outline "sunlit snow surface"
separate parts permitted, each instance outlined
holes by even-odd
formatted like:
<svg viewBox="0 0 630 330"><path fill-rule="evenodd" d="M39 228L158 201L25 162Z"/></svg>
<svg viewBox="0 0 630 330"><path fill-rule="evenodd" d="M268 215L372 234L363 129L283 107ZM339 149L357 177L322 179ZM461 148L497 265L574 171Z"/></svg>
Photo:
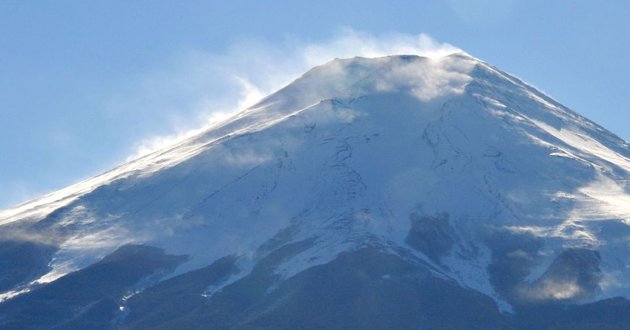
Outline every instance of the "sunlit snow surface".
<svg viewBox="0 0 630 330"><path fill-rule="evenodd" d="M492 258L480 235L491 227L529 234L545 239L545 250L528 279L535 282L564 247L591 247L600 251L605 279L599 298L630 294L630 151L626 142L560 105L527 84L463 53L437 58L401 56L336 60L315 68L286 87L239 114L181 143L141 158L93 178L0 213L0 229L25 239L58 246L48 273L31 283L0 295L5 300L36 285L49 282L69 272L90 265L123 244L142 243L163 248L170 254L184 254L192 257L175 272L180 273L207 265L225 255L239 254L242 272L226 283L245 275L255 261L270 251L260 246L274 236L284 244L309 240L314 244L283 263L276 272L286 279L307 268L333 260L338 253L374 243L397 254L405 251L432 266L437 273L495 298L504 311L511 308L494 292L486 269ZM437 262L410 248L406 241L413 211L428 215L447 213L457 239L451 254ZM575 288L559 286L547 289L553 297L570 298ZM207 295L221 288L209 288Z"/></svg>

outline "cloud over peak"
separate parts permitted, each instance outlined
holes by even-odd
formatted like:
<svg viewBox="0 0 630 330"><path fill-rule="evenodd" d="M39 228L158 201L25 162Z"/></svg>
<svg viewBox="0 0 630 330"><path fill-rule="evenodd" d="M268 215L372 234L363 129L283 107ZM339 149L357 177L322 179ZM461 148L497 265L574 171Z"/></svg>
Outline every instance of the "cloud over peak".
<svg viewBox="0 0 630 330"><path fill-rule="evenodd" d="M365 57L375 57L404 54L435 58L462 51L458 47L436 41L426 33L415 34L389 33L375 35L348 28L344 28L326 39L317 41L305 41L287 38L283 43L273 44L262 41L247 40L234 43L222 53L210 52L196 49L185 52L166 70L160 69L146 75L145 80L120 98L126 100L124 106L132 108L160 122L153 124L170 127L170 132L146 132L146 136L135 143L128 160L134 159L171 145L202 131L214 123L221 121L252 105L265 96L281 88L311 68L336 58ZM151 114L145 112L150 108Z"/></svg>

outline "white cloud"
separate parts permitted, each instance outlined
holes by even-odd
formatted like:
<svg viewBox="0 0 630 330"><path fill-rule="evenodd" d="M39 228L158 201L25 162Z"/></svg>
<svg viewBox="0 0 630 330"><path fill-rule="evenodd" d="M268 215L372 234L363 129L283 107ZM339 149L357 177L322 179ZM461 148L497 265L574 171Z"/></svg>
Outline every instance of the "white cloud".
<svg viewBox="0 0 630 330"><path fill-rule="evenodd" d="M546 279L530 287L520 287L519 293L525 298L535 300L547 300L551 299L556 300L564 300L576 298L586 294L576 281L575 279L555 280L557 279Z"/></svg>
<svg viewBox="0 0 630 330"><path fill-rule="evenodd" d="M617 182L603 175L599 175L596 179L588 185L579 189L579 193L576 198L577 204L576 209L572 211L571 218L576 219L596 220L615 219L621 219L625 224L630 224L630 193L627 192L626 188L622 186Z"/></svg>
<svg viewBox="0 0 630 330"><path fill-rule="evenodd" d="M303 59L304 64L309 67L321 64L334 58L345 58L357 56L368 57L377 57L397 54L416 55L428 57L440 57L457 52L462 50L449 44L436 42L430 35L424 33L415 35L396 33L383 34L378 36L356 31L352 29L346 28L333 38L324 42L305 45L298 53Z"/></svg>
<svg viewBox="0 0 630 330"><path fill-rule="evenodd" d="M374 57L398 54L419 55L429 57L441 57L461 50L451 45L437 42L427 34L414 35L397 33L373 35L346 28L327 40L315 42L305 42L289 38L281 43L273 44L257 41L242 41L234 44L221 53L193 50L181 55L170 68L147 75L136 88L131 88L127 95L121 95L115 105L116 111L138 111L146 118L162 117L154 121L162 125L168 125L171 130L164 134L164 128L158 128L156 134L145 138L136 143L128 160L136 158L158 150L199 133L213 123L219 122L252 105L265 96L289 83L303 73L314 66L323 64L335 58L345 58L357 56Z"/></svg>
<svg viewBox="0 0 630 330"><path fill-rule="evenodd" d="M395 90L402 86L406 86L410 89L412 94L423 101L429 101L441 95L459 94L463 92L467 84L471 78L468 73L474 66L474 62L462 61L453 61L449 58L433 61L429 64L416 61L408 63L401 63L383 74L384 78L378 81L377 89L384 91Z"/></svg>

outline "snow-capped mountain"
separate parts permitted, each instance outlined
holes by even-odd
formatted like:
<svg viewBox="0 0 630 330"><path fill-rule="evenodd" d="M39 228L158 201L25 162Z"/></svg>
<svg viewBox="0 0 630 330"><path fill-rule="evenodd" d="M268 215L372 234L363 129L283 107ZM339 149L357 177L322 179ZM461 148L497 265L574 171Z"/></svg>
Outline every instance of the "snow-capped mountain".
<svg viewBox="0 0 630 330"><path fill-rule="evenodd" d="M630 144L563 106L526 83L462 52L439 58L413 56L337 59L315 68L256 105L186 141L131 162L93 178L0 213L0 328L417 328L429 327L520 328L558 326L630 326L630 181Z"/></svg>

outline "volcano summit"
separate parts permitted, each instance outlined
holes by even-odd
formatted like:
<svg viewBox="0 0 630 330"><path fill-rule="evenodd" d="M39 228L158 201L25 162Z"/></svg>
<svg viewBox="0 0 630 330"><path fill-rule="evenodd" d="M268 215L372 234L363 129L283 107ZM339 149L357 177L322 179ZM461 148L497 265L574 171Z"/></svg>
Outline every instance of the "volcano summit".
<svg viewBox="0 0 630 330"><path fill-rule="evenodd" d="M313 69L259 103L183 142L128 163L93 178L0 213L0 329L58 328L190 329L197 328L372 328L589 328L630 327L630 144L558 103L526 83L462 52L438 58L401 55L376 58L337 59Z"/></svg>

